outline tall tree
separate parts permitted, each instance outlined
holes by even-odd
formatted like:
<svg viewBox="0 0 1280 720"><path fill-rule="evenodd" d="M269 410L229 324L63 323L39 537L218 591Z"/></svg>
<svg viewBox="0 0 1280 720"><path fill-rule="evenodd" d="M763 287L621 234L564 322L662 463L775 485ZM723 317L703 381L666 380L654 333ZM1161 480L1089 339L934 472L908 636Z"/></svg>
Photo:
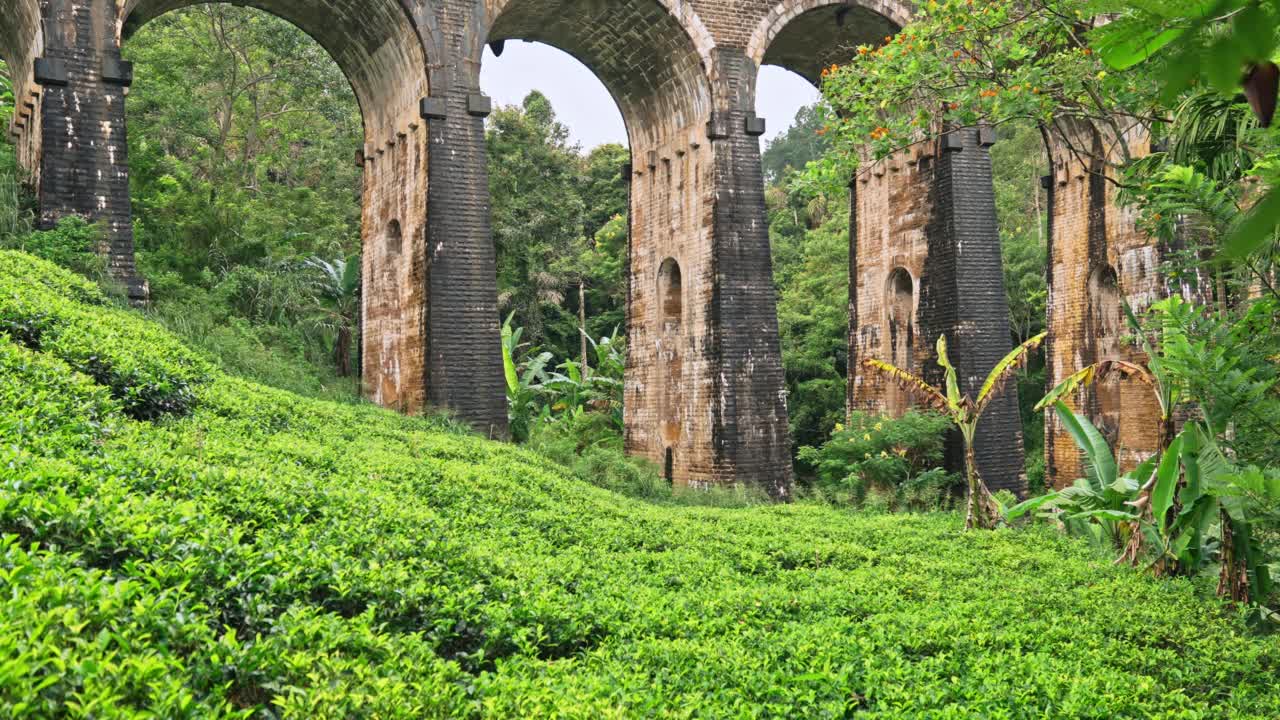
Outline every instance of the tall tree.
<svg viewBox="0 0 1280 720"><path fill-rule="evenodd" d="M361 118L351 88L337 65L314 40L288 22L260 11L225 5L202 5L164 15L143 27L123 49L135 64L137 79L128 97L131 185L138 227L137 240L143 269L175 270L195 281L206 268L227 268L239 264L320 255L345 256L358 250L360 213L359 196L360 171L349 159L362 142Z"/></svg>
<svg viewBox="0 0 1280 720"><path fill-rule="evenodd" d="M770 185L782 182L791 171L803 170L809 162L820 159L829 148L830 142L826 135L824 115L816 104L803 107L798 111L791 125L787 130L770 141L762 154L762 167L766 183Z"/></svg>
<svg viewBox="0 0 1280 720"><path fill-rule="evenodd" d="M518 106L501 107L490 116L486 142L490 168L493 234L497 253L500 307L516 311L516 324L525 328L525 340L538 345L548 342L547 310L562 313L566 279L550 271L555 260L577 253L581 248L584 205L578 191L578 148L569 143L567 128L557 120L548 98L535 90Z"/></svg>

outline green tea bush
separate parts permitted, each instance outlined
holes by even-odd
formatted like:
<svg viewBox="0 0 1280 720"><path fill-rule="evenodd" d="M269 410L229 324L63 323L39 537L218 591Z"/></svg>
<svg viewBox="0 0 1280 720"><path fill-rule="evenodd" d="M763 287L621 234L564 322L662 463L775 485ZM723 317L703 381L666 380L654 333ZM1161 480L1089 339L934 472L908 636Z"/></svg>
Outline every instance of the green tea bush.
<svg viewBox="0 0 1280 720"><path fill-rule="evenodd" d="M103 280L106 276L106 264L103 255L99 252L102 239L102 228L74 215L60 219L55 229L31 232L11 243L16 249L49 261L93 280Z"/></svg>
<svg viewBox="0 0 1280 720"><path fill-rule="evenodd" d="M143 423L126 414L124 403L45 342L30 346L0 332L0 718L198 718L651 717L1086 718L1142 717L1269 718L1280 716L1280 640L1249 635L1237 613L1200 594L1189 580L1161 581L1124 567L1047 528L965 533L956 514L879 515L805 503L737 508L691 507L633 499L580 481L558 463L520 448L440 429L439 421L404 417L372 407L316 401L209 370L186 417ZM78 330L87 344L136 337L135 361L159 368L173 362L176 341L134 313L93 306L47 289L70 278L48 264L0 254L0 293L6 318L22 310L72 325L85 312L95 323Z"/></svg>
<svg viewBox="0 0 1280 720"><path fill-rule="evenodd" d="M815 490L822 496L842 503L863 504L869 501L875 507L926 510L949 506L959 479L942 468L945 438L952 425L948 419L937 414L912 411L896 419L859 412L851 413L847 427L839 424L831 439L819 448L805 447L800 450L799 458L816 469Z"/></svg>
<svg viewBox="0 0 1280 720"><path fill-rule="evenodd" d="M646 460L625 456L622 439L608 416L598 413L585 412L573 417L565 417L556 422L535 424L527 445L530 449L559 463L584 481L628 496L653 500L669 500L674 496L671 486L661 475L658 467Z"/></svg>
<svg viewBox="0 0 1280 720"><path fill-rule="evenodd" d="M0 331L17 342L57 358L108 388L130 417L149 421L165 415L181 415L190 411L195 400L194 387L205 380L210 369L206 362L176 341L172 336L147 323L122 321L134 318L129 311L105 304L100 292L91 284L50 265L40 264L27 254L0 251ZM88 302L75 302L76 297Z"/></svg>

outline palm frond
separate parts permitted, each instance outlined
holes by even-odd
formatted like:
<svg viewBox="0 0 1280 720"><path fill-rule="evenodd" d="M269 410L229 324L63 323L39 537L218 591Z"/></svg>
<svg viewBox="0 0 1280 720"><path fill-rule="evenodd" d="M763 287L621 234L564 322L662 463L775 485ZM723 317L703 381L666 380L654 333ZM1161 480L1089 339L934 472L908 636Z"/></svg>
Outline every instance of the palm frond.
<svg viewBox="0 0 1280 720"><path fill-rule="evenodd" d="M1027 340L1009 353L992 369L979 392L976 403L976 412L980 414L991 401L1000 393L1011 378L1026 364L1032 353L1043 343L1047 336L1047 331Z"/></svg>
<svg viewBox="0 0 1280 720"><path fill-rule="evenodd" d="M1080 388L1086 387L1096 382L1112 379L1135 379L1150 387L1155 387L1155 379L1150 371L1138 364L1121 360L1105 360L1085 367L1065 379L1048 393L1033 409L1039 412Z"/></svg>
<svg viewBox="0 0 1280 720"><path fill-rule="evenodd" d="M948 399L939 389L929 384L919 377L911 373L886 362L873 358L866 358L861 363L863 368L885 377L910 394L918 399L926 406L944 413L952 412Z"/></svg>

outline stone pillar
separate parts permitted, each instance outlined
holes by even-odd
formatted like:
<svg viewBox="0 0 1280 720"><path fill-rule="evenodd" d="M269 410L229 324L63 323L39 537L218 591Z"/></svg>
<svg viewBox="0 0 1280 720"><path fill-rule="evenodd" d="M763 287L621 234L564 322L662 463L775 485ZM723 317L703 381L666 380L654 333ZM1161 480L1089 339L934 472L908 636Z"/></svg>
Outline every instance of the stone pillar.
<svg viewBox="0 0 1280 720"><path fill-rule="evenodd" d="M1050 216L1047 320L1050 336L1046 351L1048 387L1054 387L1079 368L1111 358L1144 364L1145 354L1122 340L1131 333L1121 306L1126 300L1138 315L1166 294L1159 270L1161 255L1158 244L1138 230L1136 213L1117 203L1114 165L1122 158L1121 143L1133 159L1149 153L1149 140L1138 127L1117 138L1114 132L1079 123L1058 127L1050 153L1053 173L1044 179L1049 195ZM1113 447L1122 471L1135 467L1157 451L1160 407L1150 388L1135 380L1112 380L1081 390L1065 401L1075 411L1087 416ZM1046 476L1051 486L1066 487L1085 474L1084 457L1052 409L1045 417Z"/></svg>
<svg viewBox="0 0 1280 720"><path fill-rule="evenodd" d="M428 161L426 120L420 117L416 106L400 122L375 125L366 123L366 143L363 152L362 212L361 375L366 394L376 404L408 414L420 413L426 408L428 381L426 363L429 347L425 321L430 299L426 282L427 165Z"/></svg>
<svg viewBox="0 0 1280 720"><path fill-rule="evenodd" d="M934 142L923 142L864 168L850 185L849 365L848 410L900 416L914 403L905 392L879 375L860 372L862 359L878 358L919 375L934 361L936 337L927 337L919 315L919 303L929 251L929 232L934 215L933 185L936 162Z"/></svg>
<svg viewBox="0 0 1280 720"><path fill-rule="evenodd" d="M124 286L131 299L141 300L145 292L135 270L129 190L125 111L125 92L132 80L131 64L121 60L116 34L116 5L110 0L50 0L42 4L44 51L33 63L33 79L42 89L37 117L28 121L39 125L38 179L39 227L49 229L65 216L78 216L102 225L109 274Z"/></svg>
<svg viewBox="0 0 1280 720"><path fill-rule="evenodd" d="M936 362L937 337L946 334L950 358L957 368L962 391L976 397L989 370L1010 351L1011 345L989 150L995 133L969 128L952 132L935 141L925 142L871 165L851 185L849 409L900 416L914 401L893 384L859 370L861 360L872 357L894 363L939 385L944 375ZM980 425L976 452L980 471L990 488L1025 493L1021 428L1015 387L1008 387L1003 396L989 406ZM964 463L957 437L949 446L949 466L959 469Z"/></svg>
<svg viewBox="0 0 1280 720"><path fill-rule="evenodd" d="M970 128L949 132L940 138L934 189L935 230L931 232L920 311L928 338L946 334L951 357L958 371L961 392L975 399L990 370L1011 351L1012 344L989 148L995 141L994 130ZM979 423L975 450L980 473L992 491L1004 489L1023 496L1027 492L1017 386L1011 383L988 407ZM942 380L942 371L935 363L926 368L926 377L935 382ZM952 462L958 467L963 463L959 443L953 443Z"/></svg>
<svg viewBox="0 0 1280 720"><path fill-rule="evenodd" d="M690 126L675 124L667 129L652 128L648 134L654 138L633 144L629 207L627 340L628 346L624 399L625 446L628 453L651 459L673 484L702 487L733 480L713 448L718 433L710 408L716 403L712 378L717 366L711 354L712 299L715 285L711 214L713 206L713 156L703 120Z"/></svg>
<svg viewBox="0 0 1280 720"><path fill-rule="evenodd" d="M757 67L740 49L720 49L716 58L724 77L719 92L725 100L711 118L709 130L714 156L714 288L711 300L712 357L716 361L715 404L709 409L717 423L714 449L726 471L763 488L776 498L788 498L793 479L784 372L782 365L759 142L765 122L754 114L754 83Z"/></svg>
<svg viewBox="0 0 1280 720"><path fill-rule="evenodd" d="M427 368L428 405L450 410L488 437L505 438L509 435L497 297L496 254L492 239L484 121L490 110L490 101L479 89L479 24L483 19L475 2L447 0L437 17L446 45L438 62L445 66L433 72L431 105L438 116L428 120L429 165L427 225L427 294L426 319L429 341Z"/></svg>

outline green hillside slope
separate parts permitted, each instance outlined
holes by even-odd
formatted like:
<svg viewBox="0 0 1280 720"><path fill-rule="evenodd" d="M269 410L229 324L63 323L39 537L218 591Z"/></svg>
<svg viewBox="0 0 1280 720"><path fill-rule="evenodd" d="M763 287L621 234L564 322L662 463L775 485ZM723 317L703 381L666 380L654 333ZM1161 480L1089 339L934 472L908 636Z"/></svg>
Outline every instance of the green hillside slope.
<svg viewBox="0 0 1280 720"><path fill-rule="evenodd" d="M155 326L105 303L93 288L27 255L0 255L0 717L194 717L389 718L452 717L1280 717L1280 641L1249 636L1236 618L1183 582L1161 582L1120 567L1047 530L962 533L960 517L852 514L811 505L726 509L650 505L597 489L533 454L376 409L312 401L222 375Z"/></svg>

